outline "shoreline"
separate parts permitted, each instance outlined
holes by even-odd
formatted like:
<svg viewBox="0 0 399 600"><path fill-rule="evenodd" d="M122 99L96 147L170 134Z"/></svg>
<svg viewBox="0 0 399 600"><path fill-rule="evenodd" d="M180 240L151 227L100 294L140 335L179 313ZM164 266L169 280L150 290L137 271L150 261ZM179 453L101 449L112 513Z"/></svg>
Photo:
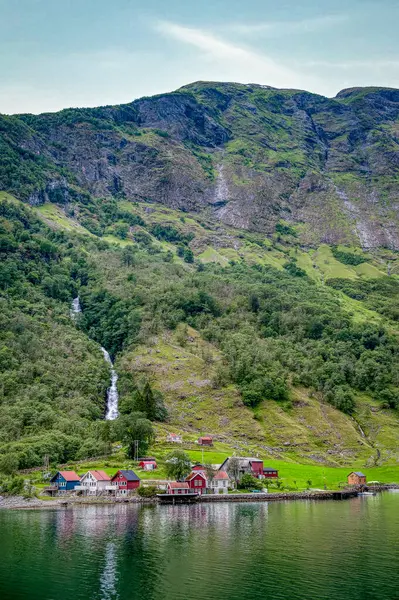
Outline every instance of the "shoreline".
<svg viewBox="0 0 399 600"><path fill-rule="evenodd" d="M20 496L8 496L0 498L0 510L32 510L70 508L76 506L99 506L127 504L141 505L146 504L158 505L162 503L156 498L142 498L135 496L128 498L98 497L77 497L69 496L48 500L43 500L35 498L26 499ZM358 496L358 490L347 490L336 490L275 493L222 494L218 495L212 494L200 496L190 504L205 504L225 502L256 502L308 500L340 500L352 498ZM392 484L381 486L368 486L368 490L377 493L399 488L399 484ZM183 497L171 498L169 504L184 504Z"/></svg>

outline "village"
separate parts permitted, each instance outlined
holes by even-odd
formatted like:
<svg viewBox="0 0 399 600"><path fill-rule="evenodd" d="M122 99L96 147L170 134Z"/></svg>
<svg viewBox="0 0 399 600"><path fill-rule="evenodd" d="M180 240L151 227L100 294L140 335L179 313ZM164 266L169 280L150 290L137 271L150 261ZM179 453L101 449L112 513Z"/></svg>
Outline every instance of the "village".
<svg viewBox="0 0 399 600"><path fill-rule="evenodd" d="M191 501L210 495L222 495L243 493L256 494L268 494L268 485L279 483L279 472L276 468L264 465L264 461L257 457L230 456L217 466L196 462L185 465L185 472L174 480L154 479L157 486L149 486L147 477L143 479L132 469L120 468L112 476L100 469L91 469L81 475L72 470L59 470L49 481L49 485L42 491L49 496L104 497L121 499L133 496L149 496L150 487L153 492L152 496L158 498L160 502ZM347 488L365 493L366 475L359 471L352 471L347 477ZM144 473L155 472L158 467L155 457L143 457L138 459L136 470ZM199 437L197 444L201 446L213 446L212 436ZM168 434L168 443L182 444L181 436L174 434Z"/></svg>

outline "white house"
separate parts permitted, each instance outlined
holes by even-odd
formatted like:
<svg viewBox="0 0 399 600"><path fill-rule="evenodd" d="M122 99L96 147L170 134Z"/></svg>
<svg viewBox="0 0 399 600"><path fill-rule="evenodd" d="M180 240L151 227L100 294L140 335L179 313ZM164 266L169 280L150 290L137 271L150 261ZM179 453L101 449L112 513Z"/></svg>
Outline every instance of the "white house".
<svg viewBox="0 0 399 600"><path fill-rule="evenodd" d="M92 470L83 475L80 481L80 485L75 490L82 492L86 495L96 495L109 489L111 485L111 478L103 471L96 470Z"/></svg>
<svg viewBox="0 0 399 600"><path fill-rule="evenodd" d="M182 437L183 436L173 433L169 433L166 439L167 442L180 443L180 444L183 442Z"/></svg>
<svg viewBox="0 0 399 600"><path fill-rule="evenodd" d="M209 486L213 493L220 494L227 494L229 485L230 479L228 475L225 471L218 471L212 480Z"/></svg>

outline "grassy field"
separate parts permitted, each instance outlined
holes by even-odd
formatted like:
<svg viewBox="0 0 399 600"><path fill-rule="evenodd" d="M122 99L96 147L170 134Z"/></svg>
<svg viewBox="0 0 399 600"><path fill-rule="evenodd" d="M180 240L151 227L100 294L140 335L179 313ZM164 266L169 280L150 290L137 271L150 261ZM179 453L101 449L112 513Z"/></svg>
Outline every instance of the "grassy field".
<svg viewBox="0 0 399 600"><path fill-rule="evenodd" d="M290 490L304 490L309 488L318 489L338 489L346 484L348 474L353 470L361 470L366 474L368 482L375 481L383 483L399 483L399 463L377 467L366 468L355 464L351 467L330 467L322 465L301 464L270 459L264 459L264 466L278 469L281 482L281 489ZM68 464L66 468L76 470L80 475L89 470L98 469L104 470L110 476L114 475L119 468L133 469L143 481L167 480L165 465L166 455L177 446L169 446L156 446L150 451L150 455L156 458L158 466L157 470L146 472L141 470L134 461L127 459L121 454L107 458ZM220 450L218 445L214 448L204 448L204 451L185 449L193 463L198 462L219 465L228 457L232 455L231 450ZM48 484L42 483L40 471L28 476L40 491ZM267 481L270 491L278 491L277 485Z"/></svg>

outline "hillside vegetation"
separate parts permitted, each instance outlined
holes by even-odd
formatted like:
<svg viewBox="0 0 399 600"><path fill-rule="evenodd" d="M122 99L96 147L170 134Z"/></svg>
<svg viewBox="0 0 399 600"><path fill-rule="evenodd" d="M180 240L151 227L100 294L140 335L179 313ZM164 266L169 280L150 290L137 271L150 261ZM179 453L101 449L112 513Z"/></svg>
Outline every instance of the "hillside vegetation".
<svg viewBox="0 0 399 600"><path fill-rule="evenodd" d="M112 432L103 420L105 393L110 378L98 345L106 347L116 359L121 405L129 399L143 379L162 392L168 412L166 423L155 425L160 439L174 429L185 432L186 439L194 441L200 433L211 433L226 452L257 453L279 460L348 464L359 460L369 464L396 460L399 435L397 413L398 396L396 323L374 304L369 307L329 285L323 285L324 277L312 265L315 258L292 242L289 232L264 241L255 236L213 226L192 216L157 207L116 202L117 209L135 217L126 234L105 241L79 225L54 203L32 210L5 194L1 202L3 269L4 322L7 328L4 344L1 453L18 455L20 468L40 464L45 453L56 463L111 452ZM373 281L353 271L349 280L366 286L375 281L374 298L386 298L376 283L386 281L394 299L398 286L395 275L388 277L374 265L379 277ZM75 325L69 316L70 302L79 292L83 313ZM380 265L380 253L363 255L369 264ZM216 260L204 255L204 244L215 252ZM329 249L331 261L350 269L358 267L338 262ZM237 246L235 260L227 256ZM221 248L210 245L217 239ZM192 257L183 250L192 249Z"/></svg>
<svg viewBox="0 0 399 600"><path fill-rule="evenodd" d="M162 443L168 431L182 431L192 453L198 434L213 434L219 454L257 454L286 464L389 465L399 460L399 314L398 147L399 91L381 88L344 90L334 100L296 90L278 90L260 86L198 82L174 92L120 106L65 110L55 114L0 116L0 296L1 308L0 463L28 468L40 465L46 455L55 464L110 455L122 441L130 455L134 436L147 436L143 451L163 452ZM113 424L104 420L106 393L110 374L100 346L108 350L118 371L121 417ZM71 301L79 295L82 313L71 318Z"/></svg>

